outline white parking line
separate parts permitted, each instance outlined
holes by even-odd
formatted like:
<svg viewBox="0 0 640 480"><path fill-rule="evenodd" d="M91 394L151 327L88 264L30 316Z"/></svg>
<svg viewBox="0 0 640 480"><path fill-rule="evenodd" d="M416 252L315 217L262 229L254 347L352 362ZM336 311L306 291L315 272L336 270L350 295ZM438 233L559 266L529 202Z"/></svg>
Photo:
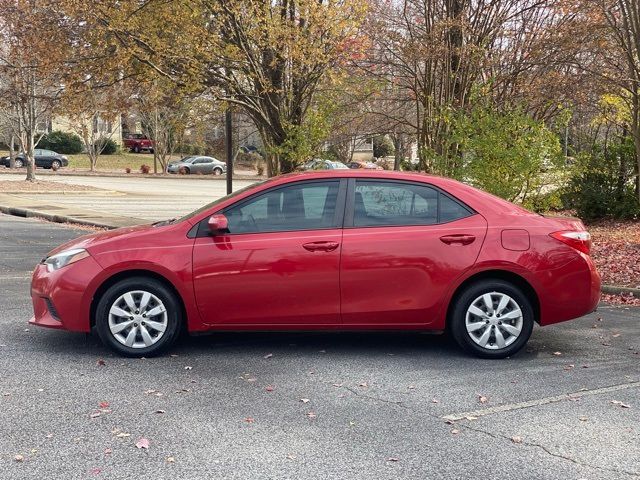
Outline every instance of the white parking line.
<svg viewBox="0 0 640 480"><path fill-rule="evenodd" d="M602 394L627 389L640 387L640 382L631 382L622 384L588 390L581 390L577 392L516 403L501 405L484 409L459 413L450 414L440 418L449 421L456 421L465 419L469 417L478 417L490 415L498 413L539 406L577 398Z"/></svg>

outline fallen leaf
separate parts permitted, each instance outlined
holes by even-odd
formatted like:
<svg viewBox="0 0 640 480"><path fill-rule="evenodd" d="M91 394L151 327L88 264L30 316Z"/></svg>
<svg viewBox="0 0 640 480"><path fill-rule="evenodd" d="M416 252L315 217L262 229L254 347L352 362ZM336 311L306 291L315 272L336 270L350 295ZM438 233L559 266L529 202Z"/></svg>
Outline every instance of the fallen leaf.
<svg viewBox="0 0 640 480"><path fill-rule="evenodd" d="M307 417L312 418L316 418L317 416L318 415L314 412L312 411L307 413Z"/></svg>
<svg viewBox="0 0 640 480"><path fill-rule="evenodd" d="M266 388L265 386L265 391L270 392L274 391L275 387L271 386L267 386Z"/></svg>
<svg viewBox="0 0 640 480"><path fill-rule="evenodd" d="M582 416L578 418L580 419L579 420L583 422L585 422L589 419L586 417Z"/></svg>
<svg viewBox="0 0 640 480"><path fill-rule="evenodd" d="M98 475L103 471L99 468L92 468L91 470L90 468L90 473L94 475Z"/></svg>
<svg viewBox="0 0 640 480"><path fill-rule="evenodd" d="M14 460L17 462L23 462L24 460L24 456L19 454L14 456Z"/></svg>
<svg viewBox="0 0 640 480"><path fill-rule="evenodd" d="M336 387L341 387L345 384L341 383L334 383L333 386Z"/></svg>
<svg viewBox="0 0 640 480"><path fill-rule="evenodd" d="M135 445L138 449L148 449L149 447L149 440L143 437L139 439Z"/></svg>
<svg viewBox="0 0 640 480"><path fill-rule="evenodd" d="M630 405L624 403L620 401L614 400L610 402L612 403L612 404L620 406L622 408L630 408Z"/></svg>
<svg viewBox="0 0 640 480"><path fill-rule="evenodd" d="M488 402L488 398L485 396L479 394L478 397L478 401L483 404Z"/></svg>
<svg viewBox="0 0 640 480"><path fill-rule="evenodd" d="M292 460L297 458L297 456L292 454L288 454L287 456L287 460L288 459Z"/></svg>
<svg viewBox="0 0 640 480"><path fill-rule="evenodd" d="M101 412L93 412L90 414L90 418L96 418L100 416L101 416Z"/></svg>
<svg viewBox="0 0 640 480"><path fill-rule="evenodd" d="M305 403L309 403L310 401L311 400L306 398L302 398L301 397L300 402Z"/></svg>
<svg viewBox="0 0 640 480"><path fill-rule="evenodd" d="M247 423L253 423L255 422L254 418L250 417L248 417L243 420Z"/></svg>
<svg viewBox="0 0 640 480"><path fill-rule="evenodd" d="M439 400L438 400L434 398L433 398L431 402L435 404L439 403Z"/></svg>
<svg viewBox="0 0 640 480"><path fill-rule="evenodd" d="M104 409L109 408L110 405L109 402L105 401L101 402L100 401L99 408Z"/></svg>
<svg viewBox="0 0 640 480"><path fill-rule="evenodd" d="M54 438L52 437L54 436L53 433L49 433L44 437L48 439Z"/></svg>
<svg viewBox="0 0 640 480"><path fill-rule="evenodd" d="M612 338L616 338L620 336L621 334L619 333L615 333L617 334L613 334L612 337Z"/></svg>
<svg viewBox="0 0 640 480"><path fill-rule="evenodd" d="M522 443L522 438L519 436L513 436L511 439L512 442L515 443L519 444Z"/></svg>
<svg viewBox="0 0 640 480"><path fill-rule="evenodd" d="M129 433L121 432L119 433L117 433L116 437L119 438L123 438L130 437L130 435Z"/></svg>
<svg viewBox="0 0 640 480"><path fill-rule="evenodd" d="M460 430L456 429L452 429L451 431L451 435L452 434L456 435L460 433Z"/></svg>
<svg viewBox="0 0 640 480"><path fill-rule="evenodd" d="M411 390L415 389L416 387L413 385L409 385L407 388Z"/></svg>
<svg viewBox="0 0 640 480"><path fill-rule="evenodd" d="M98 359L96 363L97 363L98 366L106 366L106 362L102 359Z"/></svg>
<svg viewBox="0 0 640 480"><path fill-rule="evenodd" d="M169 463L173 463L175 462L175 458L171 456L170 456L166 458L166 462Z"/></svg>
<svg viewBox="0 0 640 480"><path fill-rule="evenodd" d="M391 457L386 460L389 462L398 462L399 460L399 458L395 457Z"/></svg>
<svg viewBox="0 0 640 480"><path fill-rule="evenodd" d="M274 354L271 353L267 354L262 358L267 359L274 357L273 356L273 355Z"/></svg>
<svg viewBox="0 0 640 480"><path fill-rule="evenodd" d="M179 356L176 354L171 354L170 356L171 358L175 358Z"/></svg>
<svg viewBox="0 0 640 480"><path fill-rule="evenodd" d="M479 419L477 418L479 417L472 416L468 416L464 418L467 420L472 421Z"/></svg>
<svg viewBox="0 0 640 480"><path fill-rule="evenodd" d="M359 387L367 388L368 386L369 385L365 382L363 382L359 384Z"/></svg>
<svg viewBox="0 0 640 480"><path fill-rule="evenodd" d="M446 420L445 423L450 425L454 425L455 424L454 421L450 420Z"/></svg>
<svg viewBox="0 0 640 480"><path fill-rule="evenodd" d="M191 366L185 366L184 369L187 370L192 370L193 367Z"/></svg>
<svg viewBox="0 0 640 480"><path fill-rule="evenodd" d="M157 409L159 410L155 410L154 413L158 414L162 414L166 413L165 410L161 409Z"/></svg>
<svg viewBox="0 0 640 480"><path fill-rule="evenodd" d="M602 342L602 345L605 346L611 346L611 343L606 342Z"/></svg>
<svg viewBox="0 0 640 480"><path fill-rule="evenodd" d="M253 382L257 381L257 378L249 378L245 381L249 382Z"/></svg>
<svg viewBox="0 0 640 480"><path fill-rule="evenodd" d="M112 453L112 449L111 448L107 448L104 450L104 454L107 455L111 454Z"/></svg>
<svg viewBox="0 0 640 480"><path fill-rule="evenodd" d="M552 355L557 356L561 356L562 354L562 352L558 351L552 353L554 354Z"/></svg>

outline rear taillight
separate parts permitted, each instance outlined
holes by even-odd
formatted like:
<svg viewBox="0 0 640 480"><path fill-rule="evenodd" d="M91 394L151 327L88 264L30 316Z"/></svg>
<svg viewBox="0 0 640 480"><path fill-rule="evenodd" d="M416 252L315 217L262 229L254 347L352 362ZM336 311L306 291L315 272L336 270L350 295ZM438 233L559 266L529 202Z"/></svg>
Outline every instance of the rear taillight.
<svg viewBox="0 0 640 480"><path fill-rule="evenodd" d="M587 255L590 253L591 243L590 233L583 231L558 231L550 234L550 236Z"/></svg>

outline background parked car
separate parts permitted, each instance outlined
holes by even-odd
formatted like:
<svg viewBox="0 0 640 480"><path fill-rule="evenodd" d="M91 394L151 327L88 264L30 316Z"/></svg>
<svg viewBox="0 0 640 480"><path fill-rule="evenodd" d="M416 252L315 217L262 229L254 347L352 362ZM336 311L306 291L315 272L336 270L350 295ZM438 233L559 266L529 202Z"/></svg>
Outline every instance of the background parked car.
<svg viewBox="0 0 640 480"><path fill-rule="evenodd" d="M347 166L351 169L360 169L379 170L383 170L383 168L375 163L371 162L353 161L355 162L350 162Z"/></svg>
<svg viewBox="0 0 640 480"><path fill-rule="evenodd" d="M153 141L149 139L145 135L141 134L128 134L123 139L123 143L126 149L127 147L131 152L138 153L144 151L153 152Z"/></svg>
<svg viewBox="0 0 640 480"><path fill-rule="evenodd" d="M350 168L341 162L328 160L324 159L314 159L307 162L303 165L303 170L329 170L346 169Z"/></svg>
<svg viewBox="0 0 640 480"><path fill-rule="evenodd" d="M195 174L209 174L220 175L226 172L226 163L218 160L212 157L202 156L190 156L184 158L177 162L170 163L167 167L167 172L170 173Z"/></svg>
<svg viewBox="0 0 640 480"><path fill-rule="evenodd" d="M65 156L51 150L35 149L34 154L36 167L52 169L57 169L68 166L68 158ZM16 168L21 168L25 166L27 162L24 153L19 153L15 158L15 164ZM10 167L10 158L7 156L0 159L0 164L6 167Z"/></svg>

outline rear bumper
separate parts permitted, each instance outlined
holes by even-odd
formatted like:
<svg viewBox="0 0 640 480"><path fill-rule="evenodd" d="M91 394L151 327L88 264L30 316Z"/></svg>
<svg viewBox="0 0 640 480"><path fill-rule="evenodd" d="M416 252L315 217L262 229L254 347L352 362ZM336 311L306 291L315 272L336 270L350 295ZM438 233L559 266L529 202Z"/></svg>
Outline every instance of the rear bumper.
<svg viewBox="0 0 640 480"><path fill-rule="evenodd" d="M579 257L568 264L552 272L544 288L545 293L541 298L541 308L540 325L554 324L583 316L596 310L601 296L601 279L590 257L579 252Z"/></svg>

